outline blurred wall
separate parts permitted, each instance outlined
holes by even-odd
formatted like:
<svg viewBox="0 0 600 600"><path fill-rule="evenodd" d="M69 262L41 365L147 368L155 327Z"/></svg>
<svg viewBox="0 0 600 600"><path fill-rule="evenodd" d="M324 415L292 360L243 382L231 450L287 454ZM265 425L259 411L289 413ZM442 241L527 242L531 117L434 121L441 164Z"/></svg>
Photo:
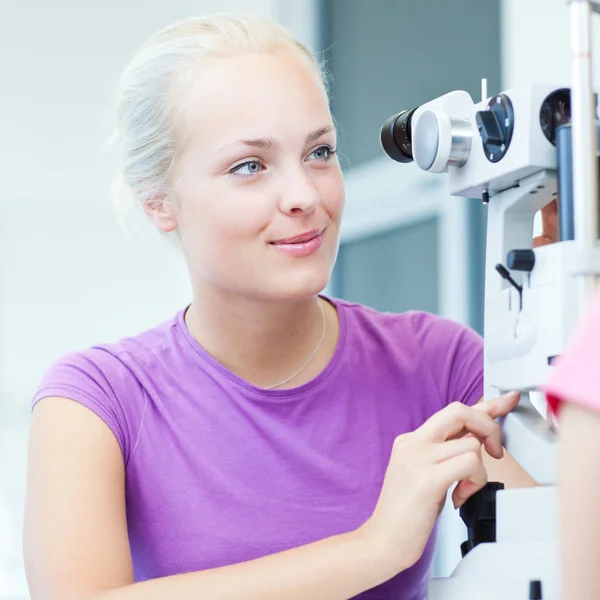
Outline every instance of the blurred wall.
<svg viewBox="0 0 600 600"><path fill-rule="evenodd" d="M448 2L437 0L324 0L324 43L328 65L334 76L332 108L341 129L341 148L353 166L382 155L378 136L381 125L390 115L416 106L455 89L465 89L476 99L480 99L481 78L488 78L490 94L500 90L500 69L499 0L455 0Z"/></svg>
<svg viewBox="0 0 600 600"><path fill-rule="evenodd" d="M507 89L516 85L539 82L562 85L570 85L570 45L571 37L568 5L566 0L501 0L502 88ZM592 43L594 67L593 72L596 89L600 83L600 17L596 16L592 20L593 39Z"/></svg>

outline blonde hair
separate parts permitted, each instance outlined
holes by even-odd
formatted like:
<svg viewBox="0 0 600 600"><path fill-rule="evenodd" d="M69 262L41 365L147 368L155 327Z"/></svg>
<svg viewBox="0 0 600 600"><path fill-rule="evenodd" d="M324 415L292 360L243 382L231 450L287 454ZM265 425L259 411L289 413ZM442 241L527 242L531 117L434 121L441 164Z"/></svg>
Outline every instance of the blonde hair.
<svg viewBox="0 0 600 600"><path fill-rule="evenodd" d="M172 173L182 141L178 133L177 121L194 69L199 66L202 60L224 58L250 52L271 53L286 49L297 53L316 68L324 88L328 92L329 77L322 62L318 60L282 26L266 18L226 14L217 14L178 21L156 33L140 49L123 72L118 85L116 115L117 119L116 128L111 141L116 146L119 169L113 188L115 203L121 218L128 208L154 199L169 197L173 190Z"/></svg>

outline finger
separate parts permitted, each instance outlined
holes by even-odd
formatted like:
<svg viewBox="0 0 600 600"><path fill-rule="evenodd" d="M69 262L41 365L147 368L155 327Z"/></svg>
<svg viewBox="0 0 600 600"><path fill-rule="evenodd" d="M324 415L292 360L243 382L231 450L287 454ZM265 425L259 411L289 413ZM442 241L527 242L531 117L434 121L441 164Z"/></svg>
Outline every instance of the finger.
<svg viewBox="0 0 600 600"><path fill-rule="evenodd" d="M477 474L470 478L461 480L455 488L452 494L452 501L455 509L461 507L474 494L483 488L486 484L488 480L487 473L483 465L481 469Z"/></svg>
<svg viewBox="0 0 600 600"><path fill-rule="evenodd" d="M452 500L455 508L462 506L468 499L472 495L479 490L484 487L487 482L487 473L483 461L481 451L481 445L475 452L477 454L478 460L474 474L467 479L461 479L452 494Z"/></svg>
<svg viewBox="0 0 600 600"><path fill-rule="evenodd" d="M458 440L451 440L439 445L438 450L439 454L442 455L441 448L445 447L447 459L453 458L461 454L475 454L477 457L476 467L474 473L467 479L462 479L458 484L452 493L452 502L455 508L462 506L473 494L481 489L487 482L487 474L481 454L481 445L477 439L473 437L468 437ZM450 455L454 451L454 456Z"/></svg>
<svg viewBox="0 0 600 600"><path fill-rule="evenodd" d="M532 248L536 248L541 247L546 245L550 245L556 242L556 240L551 238L544 235L533 237Z"/></svg>
<svg viewBox="0 0 600 600"><path fill-rule="evenodd" d="M470 436L451 440L441 443L435 444L432 449L432 462L439 463L464 453L475 452L480 452L481 447L481 443L476 437Z"/></svg>
<svg viewBox="0 0 600 600"><path fill-rule="evenodd" d="M459 455L438 464L434 466L434 475L441 486L447 491L456 481L460 483L464 480L471 480L472 486L463 485L455 497L456 488L453 494L453 502L463 502L474 493L483 487L488 478L484 468L480 452L467 452Z"/></svg>
<svg viewBox="0 0 600 600"><path fill-rule="evenodd" d="M511 392L477 404L473 408L479 412L483 412L493 419L503 416L515 409L520 400L520 392Z"/></svg>
<svg viewBox="0 0 600 600"><path fill-rule="evenodd" d="M559 241L558 218L558 204L556 200L553 200L541 209L541 220L542 230L541 235L534 238L533 241L533 248L551 244Z"/></svg>
<svg viewBox="0 0 600 600"><path fill-rule="evenodd" d="M541 209L542 228L543 236L550 239L554 242L558 241L559 236L558 231L558 204L556 198Z"/></svg>
<svg viewBox="0 0 600 600"><path fill-rule="evenodd" d="M500 459L503 455L500 426L483 410L475 410L460 403L453 403L432 416L415 433L425 436L428 440L436 442L443 442L461 437L470 432L483 444L490 455Z"/></svg>

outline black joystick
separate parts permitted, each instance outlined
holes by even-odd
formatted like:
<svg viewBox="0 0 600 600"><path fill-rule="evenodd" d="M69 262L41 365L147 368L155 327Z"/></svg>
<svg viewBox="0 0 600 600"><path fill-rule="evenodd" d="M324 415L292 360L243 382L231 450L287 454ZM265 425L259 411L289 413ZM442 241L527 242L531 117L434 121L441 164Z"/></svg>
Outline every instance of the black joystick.
<svg viewBox="0 0 600 600"><path fill-rule="evenodd" d="M463 559L468 552L481 543L496 542L496 492L504 489L504 484L499 482L489 482L480 490L468 499L460 509L460 515L467 528L468 535L468 539L461 544L461 552Z"/></svg>

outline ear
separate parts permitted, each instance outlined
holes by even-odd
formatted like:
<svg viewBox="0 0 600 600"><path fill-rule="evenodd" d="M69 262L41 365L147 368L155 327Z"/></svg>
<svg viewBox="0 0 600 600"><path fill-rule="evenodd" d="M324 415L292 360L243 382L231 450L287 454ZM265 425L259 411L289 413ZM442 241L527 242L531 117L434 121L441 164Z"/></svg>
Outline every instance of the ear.
<svg viewBox="0 0 600 600"><path fill-rule="evenodd" d="M143 203L143 209L154 225L158 227L162 231L166 233L171 232L177 228L177 223L172 204L166 197L157 197Z"/></svg>

